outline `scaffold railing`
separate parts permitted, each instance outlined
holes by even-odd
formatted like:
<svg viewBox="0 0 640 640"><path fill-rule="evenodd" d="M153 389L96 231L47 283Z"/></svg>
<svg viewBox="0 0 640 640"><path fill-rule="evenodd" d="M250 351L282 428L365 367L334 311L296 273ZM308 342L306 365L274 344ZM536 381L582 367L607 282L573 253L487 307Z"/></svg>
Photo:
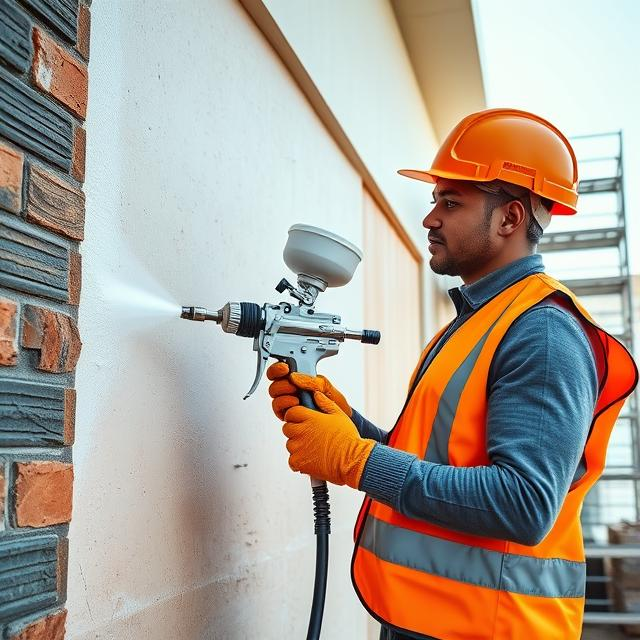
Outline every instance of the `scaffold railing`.
<svg viewBox="0 0 640 640"><path fill-rule="evenodd" d="M579 212L577 216L555 217L551 232L540 238L539 251L543 253L547 271L559 279L580 297L595 319L634 353L632 289L628 251L624 187L624 164L622 131L576 137L571 140L579 160ZM585 623L640 625L640 611L619 611L620 603L612 594L621 592L613 572L605 570L615 557L640 564L640 544L613 544L610 539L612 527L624 521L638 524L640 513L640 472L638 401L635 392L629 399L615 426L608 451L605 472L586 497L582 517L587 559L587 595ZM640 587L635 596L640 601Z"/></svg>

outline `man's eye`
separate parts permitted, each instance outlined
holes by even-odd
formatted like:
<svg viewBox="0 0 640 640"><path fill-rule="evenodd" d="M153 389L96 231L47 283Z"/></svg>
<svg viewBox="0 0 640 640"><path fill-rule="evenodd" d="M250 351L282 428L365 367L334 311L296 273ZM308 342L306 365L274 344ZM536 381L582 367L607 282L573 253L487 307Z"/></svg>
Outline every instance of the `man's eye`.
<svg viewBox="0 0 640 640"><path fill-rule="evenodd" d="M442 201L444 202L447 209L451 209L458 205L458 203L450 200L445 200ZM433 205L437 204L437 203L435 199L429 203Z"/></svg>

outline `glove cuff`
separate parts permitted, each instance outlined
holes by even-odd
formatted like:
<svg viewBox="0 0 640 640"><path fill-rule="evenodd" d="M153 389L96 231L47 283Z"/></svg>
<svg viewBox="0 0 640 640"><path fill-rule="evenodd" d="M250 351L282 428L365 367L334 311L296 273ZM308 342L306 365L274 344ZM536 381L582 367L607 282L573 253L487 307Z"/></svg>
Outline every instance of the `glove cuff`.
<svg viewBox="0 0 640 640"><path fill-rule="evenodd" d="M358 489L363 472L367 461L372 451L376 444L375 440L367 439L359 439L354 445L350 457L350 463L346 471L344 479L344 483L353 488Z"/></svg>

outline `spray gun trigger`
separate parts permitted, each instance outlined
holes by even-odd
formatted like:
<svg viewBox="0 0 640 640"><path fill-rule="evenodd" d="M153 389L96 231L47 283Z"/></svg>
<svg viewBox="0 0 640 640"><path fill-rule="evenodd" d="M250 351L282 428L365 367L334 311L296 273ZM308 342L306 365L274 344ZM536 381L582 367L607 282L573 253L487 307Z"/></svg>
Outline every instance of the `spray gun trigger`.
<svg viewBox="0 0 640 640"><path fill-rule="evenodd" d="M252 386L243 399L245 400L252 395L258 386L265 369L270 353L266 350L260 347L257 349L257 363L256 374Z"/></svg>

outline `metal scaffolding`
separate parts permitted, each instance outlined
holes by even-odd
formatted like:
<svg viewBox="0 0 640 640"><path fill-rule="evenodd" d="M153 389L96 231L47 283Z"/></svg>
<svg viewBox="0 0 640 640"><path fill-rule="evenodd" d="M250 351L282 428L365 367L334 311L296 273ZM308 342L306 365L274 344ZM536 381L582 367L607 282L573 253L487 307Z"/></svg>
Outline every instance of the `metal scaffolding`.
<svg viewBox="0 0 640 640"><path fill-rule="evenodd" d="M554 217L553 232L543 236L539 245L548 272L559 279L580 297L595 320L633 352L632 282L629 270L624 189L622 132L573 137L572 142L578 156L581 179L579 185L579 214L574 217ZM602 624L640 624L640 613L616 611L611 595L615 587L610 572L605 571L605 564L612 558L640 558L640 545L612 545L608 538L608 526L624 521L638 522L640 510L639 494L640 480L638 401L635 392L627 402L613 430L603 475L587 496L582 513L587 559L587 594L585 623Z"/></svg>

